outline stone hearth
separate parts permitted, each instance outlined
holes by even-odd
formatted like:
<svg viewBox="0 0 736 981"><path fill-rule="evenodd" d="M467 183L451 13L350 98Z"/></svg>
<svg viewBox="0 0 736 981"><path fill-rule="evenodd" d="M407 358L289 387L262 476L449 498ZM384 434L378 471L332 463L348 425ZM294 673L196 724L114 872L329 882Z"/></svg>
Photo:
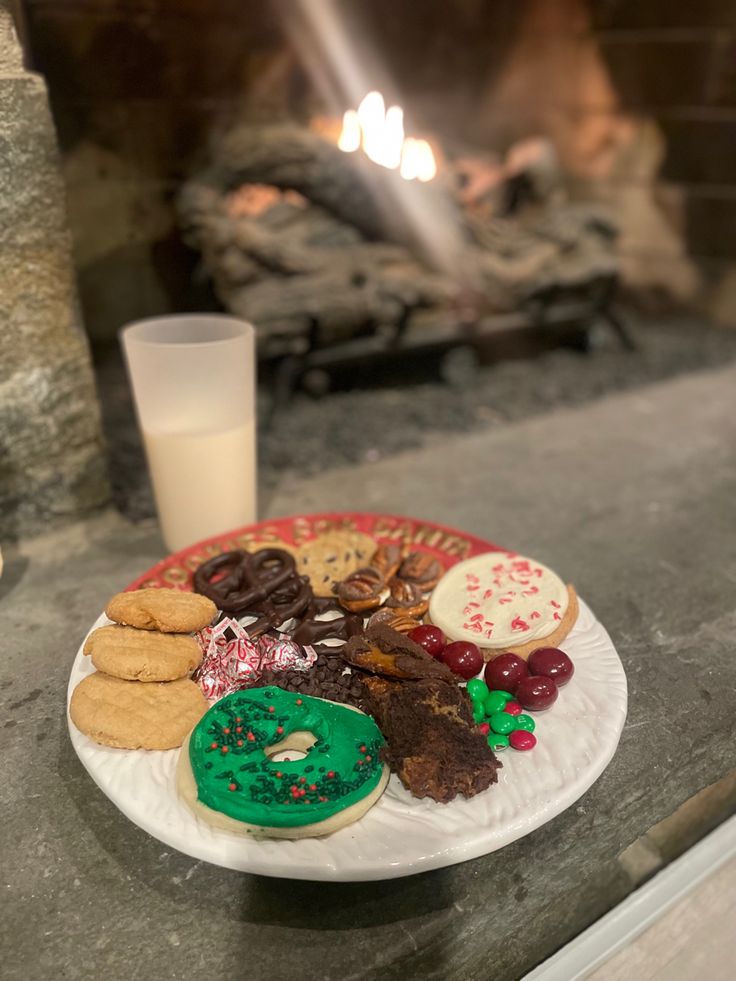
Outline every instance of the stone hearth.
<svg viewBox="0 0 736 981"><path fill-rule="evenodd" d="M81 325L66 217L64 188L45 86L40 76L25 71L9 11L0 4L0 183L0 404L0 538L40 532L46 525L81 517L108 502L109 493L98 411L87 338Z"/></svg>

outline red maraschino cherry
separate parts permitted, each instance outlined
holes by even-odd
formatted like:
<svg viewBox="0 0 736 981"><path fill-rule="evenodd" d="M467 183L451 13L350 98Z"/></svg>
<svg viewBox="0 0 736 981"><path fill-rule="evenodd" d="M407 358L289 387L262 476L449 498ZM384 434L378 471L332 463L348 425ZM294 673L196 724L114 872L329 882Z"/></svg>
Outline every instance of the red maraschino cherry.
<svg viewBox="0 0 736 981"><path fill-rule="evenodd" d="M478 647L471 642L461 641L456 641L447 645L442 652L441 659L453 672L466 680L473 678L479 673L483 666L483 659Z"/></svg>
<svg viewBox="0 0 736 981"><path fill-rule="evenodd" d="M557 686L553 680L547 677L530 675L519 682L515 695L517 700L525 709L533 711L541 711L550 707L556 700L558 696Z"/></svg>
<svg viewBox="0 0 736 981"><path fill-rule="evenodd" d="M431 655L436 658L441 659L441 655L445 645L445 636L439 627L427 624L414 627L408 634L408 638L421 646Z"/></svg>
<svg viewBox="0 0 736 981"><path fill-rule="evenodd" d="M484 674L484 679L490 690L501 690L514 694L519 683L522 679L528 676L529 670L527 662L513 653L507 652L499 655L487 663Z"/></svg>
<svg viewBox="0 0 736 981"><path fill-rule="evenodd" d="M530 656L528 662L530 674L544 676L553 679L558 687L565 685L572 678L574 671L573 663L567 654L561 650L553 647L544 647L536 649Z"/></svg>

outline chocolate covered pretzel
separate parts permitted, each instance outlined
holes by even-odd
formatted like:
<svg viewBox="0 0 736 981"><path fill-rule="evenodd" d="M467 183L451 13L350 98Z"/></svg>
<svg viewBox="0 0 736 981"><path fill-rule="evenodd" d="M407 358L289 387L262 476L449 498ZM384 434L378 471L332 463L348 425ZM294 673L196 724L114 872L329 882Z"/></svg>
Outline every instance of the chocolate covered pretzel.
<svg viewBox="0 0 736 981"><path fill-rule="evenodd" d="M298 575L293 556L284 550L273 548L265 548L252 553L237 549L214 557L195 570L193 581L195 591L209 597L223 612L240 617L250 615L258 618L247 630L252 638L304 613L314 595L307 579Z"/></svg>
<svg viewBox="0 0 736 981"><path fill-rule="evenodd" d="M297 621L289 631L294 641L303 645L310 645L329 638L345 641L362 630L362 619L343 610L334 598L320 598L313 595L307 577L298 575L293 557L287 551L267 547L251 554L243 550L234 550L210 559L195 571L193 581L195 591L207 596L215 602L222 613L239 617L250 615L258 618L246 628L254 639L290 620ZM316 620L317 616L328 612L340 612L340 616L331 620Z"/></svg>

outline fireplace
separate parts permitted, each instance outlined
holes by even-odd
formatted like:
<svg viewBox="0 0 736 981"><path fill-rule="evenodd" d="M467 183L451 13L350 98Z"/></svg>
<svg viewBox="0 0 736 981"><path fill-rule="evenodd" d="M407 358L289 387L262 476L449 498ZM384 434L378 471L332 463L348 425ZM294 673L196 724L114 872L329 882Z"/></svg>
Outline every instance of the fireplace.
<svg viewBox="0 0 736 981"><path fill-rule="evenodd" d="M479 325L485 314L506 314L526 308L530 320L543 320L562 295L600 305L597 298L610 292L619 267L614 252L615 222L601 206L573 201L566 192L552 141L541 138L518 141L496 161L480 149L452 157L435 137L436 152L427 138L405 135L401 106L388 106L376 90L366 93L357 109L346 109L341 121L320 118L307 123L241 124L220 139L208 167L185 184L180 199L181 220L190 242L202 252L206 269L213 277L219 299L233 312L257 323L263 344L278 347L294 334L301 339L312 329L322 336L360 334L367 326L411 332L420 325L434 328L459 318L463 306L466 324Z"/></svg>
<svg viewBox="0 0 736 981"><path fill-rule="evenodd" d="M280 354L342 342L385 343L479 329L499 316L514 324L569 316L572 302L580 315L606 311L616 282L624 296L650 309L685 305L726 323L736 321L735 158L736 115L729 55L736 41L736 15L730 2L705 5L554 0L488 3L483 0L375 0L206 3L200 0L23 1L28 58L47 78L64 158L82 301L93 341L105 343L125 319L172 310L226 307L256 321L267 351Z"/></svg>

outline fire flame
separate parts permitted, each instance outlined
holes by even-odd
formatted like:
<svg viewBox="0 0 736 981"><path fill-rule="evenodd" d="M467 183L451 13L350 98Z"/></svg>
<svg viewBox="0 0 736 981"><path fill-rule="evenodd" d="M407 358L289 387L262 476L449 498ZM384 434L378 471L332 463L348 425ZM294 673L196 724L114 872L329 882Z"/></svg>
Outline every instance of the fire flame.
<svg viewBox="0 0 736 981"><path fill-rule="evenodd" d="M348 110L344 113L342 127L338 140L338 147L345 152L355 152L361 147L368 158L377 164L391 170L398 170L401 177L407 180L431 181L437 174L437 166L433 151L427 140L404 136L403 111L400 106L391 106L386 110L383 96L378 91L371 91L364 97L357 110Z"/></svg>

